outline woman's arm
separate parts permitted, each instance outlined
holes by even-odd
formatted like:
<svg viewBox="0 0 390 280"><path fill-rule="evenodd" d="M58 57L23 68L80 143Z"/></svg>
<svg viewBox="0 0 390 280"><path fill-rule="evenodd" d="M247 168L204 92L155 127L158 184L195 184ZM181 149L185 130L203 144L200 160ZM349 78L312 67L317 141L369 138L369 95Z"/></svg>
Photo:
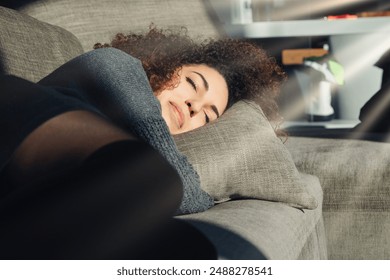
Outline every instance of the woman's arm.
<svg viewBox="0 0 390 280"><path fill-rule="evenodd" d="M74 95L95 105L103 114L116 123L140 137L161 153L164 158L174 167L180 176L184 187L184 193L182 202L177 214L184 214L204 211L213 205L213 199L200 188L199 177L185 156L179 152L166 124L161 115L160 105L153 93L146 75L139 60L117 49L111 48L103 48L86 53L68 62L40 81L39 84L54 87L65 94Z"/></svg>

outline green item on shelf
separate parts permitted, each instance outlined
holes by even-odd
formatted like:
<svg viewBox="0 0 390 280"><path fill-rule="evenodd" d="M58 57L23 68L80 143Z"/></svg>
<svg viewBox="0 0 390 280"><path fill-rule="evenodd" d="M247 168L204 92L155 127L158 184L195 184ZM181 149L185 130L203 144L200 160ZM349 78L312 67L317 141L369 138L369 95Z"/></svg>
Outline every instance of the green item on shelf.
<svg viewBox="0 0 390 280"><path fill-rule="evenodd" d="M344 83L344 68L341 64L334 60L330 60L327 62L330 71L333 75L338 85L343 85Z"/></svg>

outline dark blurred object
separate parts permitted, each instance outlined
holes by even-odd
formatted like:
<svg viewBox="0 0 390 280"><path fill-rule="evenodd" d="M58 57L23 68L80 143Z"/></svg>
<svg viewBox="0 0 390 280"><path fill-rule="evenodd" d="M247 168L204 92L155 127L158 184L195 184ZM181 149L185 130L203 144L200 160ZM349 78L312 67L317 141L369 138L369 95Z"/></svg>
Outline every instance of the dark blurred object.
<svg viewBox="0 0 390 280"><path fill-rule="evenodd" d="M37 1L38 0L1 0L0 2L0 6L1 6L13 9L18 9L22 7L27 4Z"/></svg>
<svg viewBox="0 0 390 280"><path fill-rule="evenodd" d="M359 132L372 133L383 133L385 138L389 132L390 134L390 50L388 50L378 61L375 65L378 67L383 69L382 81L380 90L362 107L360 113L359 118L361 123L354 129Z"/></svg>

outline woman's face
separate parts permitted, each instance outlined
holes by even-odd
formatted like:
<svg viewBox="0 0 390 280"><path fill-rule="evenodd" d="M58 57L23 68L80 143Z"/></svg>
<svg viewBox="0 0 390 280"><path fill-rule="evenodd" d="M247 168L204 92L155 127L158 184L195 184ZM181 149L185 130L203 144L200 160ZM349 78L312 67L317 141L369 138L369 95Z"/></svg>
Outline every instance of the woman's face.
<svg viewBox="0 0 390 280"><path fill-rule="evenodd" d="M162 111L162 115L168 126L171 134L177 134L189 131L202 126L218 118L226 109L228 101L228 90L226 81L218 71L206 65L190 65L182 67L178 73L179 77L179 82L176 87L167 89L155 94L161 105Z"/></svg>

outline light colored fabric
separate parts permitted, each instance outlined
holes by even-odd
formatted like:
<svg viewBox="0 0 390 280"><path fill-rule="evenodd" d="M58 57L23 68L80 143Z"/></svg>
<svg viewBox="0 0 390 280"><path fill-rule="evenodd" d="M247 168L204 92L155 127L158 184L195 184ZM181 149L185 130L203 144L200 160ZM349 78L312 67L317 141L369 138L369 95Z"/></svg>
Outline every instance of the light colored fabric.
<svg viewBox="0 0 390 280"><path fill-rule="evenodd" d="M286 144L292 156L297 167L300 171L318 176L324 191L324 211L372 211L390 211L390 144L358 140L336 139L327 139L296 137L290 137Z"/></svg>
<svg viewBox="0 0 390 280"><path fill-rule="evenodd" d="M324 189L324 210L334 211L337 210L343 211L358 210L360 211L371 210L379 211L390 210L390 144L357 140L335 139L326 139L291 137L286 145L293 157L295 163L300 171L318 176Z"/></svg>
<svg viewBox="0 0 390 280"><path fill-rule="evenodd" d="M299 255L298 259L303 260L324 260L328 259L327 241L326 234L323 217L321 217L316 225L315 229L312 232L308 237L306 242Z"/></svg>
<svg viewBox="0 0 390 280"><path fill-rule="evenodd" d="M326 139L298 137L291 137L286 145L290 151L299 170L317 176L320 180L324 193L323 212L328 241L328 253L330 259L390 259L390 144L358 140L338 139Z"/></svg>
<svg viewBox="0 0 390 280"><path fill-rule="evenodd" d="M187 27L190 34L194 37L213 37L218 36L218 31L209 17L204 4L202 0L181 1L173 0L153 0L149 1L137 0L63 0L41 0L36 2L32 1L20 10L40 20L63 27L74 34L81 42L85 51L91 50L94 44L98 42L104 43L110 42L114 35L119 32L126 33L130 32L146 31L151 23L163 28L175 28L183 26Z"/></svg>
<svg viewBox="0 0 390 280"><path fill-rule="evenodd" d="M281 141L275 134L271 126L259 106L252 102L240 101L229 109L216 121L193 131L175 136L174 138L180 151L186 155L200 176L202 188L212 196L218 202L234 199L245 198L255 198L273 201L283 202L296 207L314 209L317 205L315 198L309 195L293 162L290 154Z"/></svg>
<svg viewBox="0 0 390 280"><path fill-rule="evenodd" d="M372 210L370 211L335 211L333 212L327 211L323 213L328 243L328 253L329 259L342 260L390 260L390 214L387 210L383 212Z"/></svg>
<svg viewBox="0 0 390 280"><path fill-rule="evenodd" d="M67 31L59 27L42 22L31 17L0 6L0 67L3 73L16 75L31 81L36 82L64 63L83 52L82 48L76 37Z"/></svg>
<svg viewBox="0 0 390 280"><path fill-rule="evenodd" d="M212 242L216 247L220 259L280 259L285 260L290 259L305 258L319 259L326 258L326 243L324 230L321 226L322 218L322 190L317 177L301 174L302 179L307 186L308 190L317 200L319 204L315 210L302 210L291 207L285 204L259 200L244 200L230 201L219 204L205 212L182 216L185 219L201 230ZM313 252L302 251L310 248ZM314 240L314 235L319 240Z"/></svg>

